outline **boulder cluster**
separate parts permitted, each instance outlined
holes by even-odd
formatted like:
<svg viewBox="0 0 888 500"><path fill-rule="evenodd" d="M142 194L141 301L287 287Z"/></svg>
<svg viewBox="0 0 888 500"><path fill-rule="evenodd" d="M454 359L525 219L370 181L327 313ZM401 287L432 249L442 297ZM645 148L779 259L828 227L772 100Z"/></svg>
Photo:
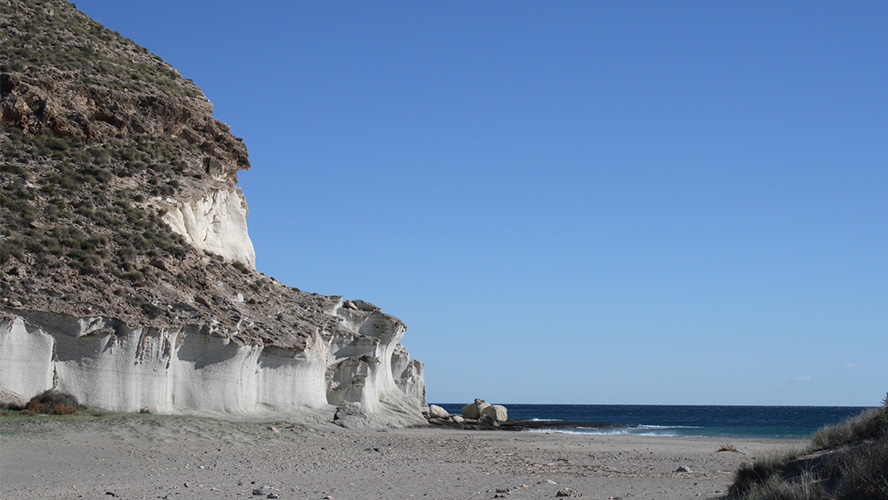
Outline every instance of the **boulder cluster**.
<svg viewBox="0 0 888 500"><path fill-rule="evenodd" d="M443 407L436 405L430 405L428 411L425 415L429 423L434 425L467 427L482 426L496 426L508 420L508 412L505 406L487 403L485 400L476 398L474 402L464 405L461 410L461 414L450 414Z"/></svg>

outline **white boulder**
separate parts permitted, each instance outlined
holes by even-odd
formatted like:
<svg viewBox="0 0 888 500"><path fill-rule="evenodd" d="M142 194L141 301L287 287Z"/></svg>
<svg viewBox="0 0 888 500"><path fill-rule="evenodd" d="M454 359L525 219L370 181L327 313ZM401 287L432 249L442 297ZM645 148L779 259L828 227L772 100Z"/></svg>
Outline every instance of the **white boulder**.
<svg viewBox="0 0 888 500"><path fill-rule="evenodd" d="M493 421L498 423L508 421L508 415L506 407L501 405L486 405L481 412L482 416L490 418Z"/></svg>
<svg viewBox="0 0 888 500"><path fill-rule="evenodd" d="M439 418L446 419L450 418L450 414L440 406L432 404L429 407L428 413L430 418Z"/></svg>
<svg viewBox="0 0 888 500"><path fill-rule="evenodd" d="M476 419L480 418L479 404L485 404L487 403L480 399L475 399L475 401L466 405L462 407L461 412L464 418L472 419Z"/></svg>

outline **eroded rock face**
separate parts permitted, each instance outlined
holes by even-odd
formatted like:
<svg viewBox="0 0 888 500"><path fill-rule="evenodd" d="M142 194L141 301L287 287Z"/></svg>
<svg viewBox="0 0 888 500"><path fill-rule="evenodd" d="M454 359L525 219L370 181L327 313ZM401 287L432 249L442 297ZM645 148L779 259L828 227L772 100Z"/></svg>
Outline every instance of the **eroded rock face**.
<svg viewBox="0 0 888 500"><path fill-rule="evenodd" d="M230 260L241 262L251 268L255 268L255 254L253 245L248 235L246 219L249 214L245 198L239 188L234 188L212 191L202 195L193 200L185 199L169 199L169 207L162 219L178 234L184 237L186 241L197 249L213 253Z"/></svg>
<svg viewBox="0 0 888 500"><path fill-rule="evenodd" d="M236 343L222 333L210 334L208 326L190 325L178 329L130 328L118 320L105 317L76 317L36 311L24 311L0 321L0 387L17 394L34 395L51 388L71 393L85 404L115 411L133 412L146 409L156 413L183 413L253 417L282 417L306 422L332 421L338 407L348 406L349 424L404 426L424 423L420 409L425 406L423 380L412 372L393 372L392 357L404 328L397 319L375 312L348 313L346 330L332 334L318 329L301 349ZM347 326L371 324L368 336ZM400 386L415 387L422 395L404 393ZM422 362L409 361L418 366L421 374ZM374 338L374 330L386 333Z"/></svg>
<svg viewBox="0 0 888 500"><path fill-rule="evenodd" d="M338 407L347 425L408 425L422 422L425 399L422 362L410 360L400 341L407 327L369 302L300 291L254 270L255 252L247 232L247 203L237 185L237 172L250 168L245 144L212 116L213 107L197 86L156 55L96 23L65 0L7 0L0 12L5 30L0 31L0 144L4 158L0 180L0 341L0 393L28 398L51 387L71 393L86 404L121 411L279 416L297 420L332 420Z"/></svg>

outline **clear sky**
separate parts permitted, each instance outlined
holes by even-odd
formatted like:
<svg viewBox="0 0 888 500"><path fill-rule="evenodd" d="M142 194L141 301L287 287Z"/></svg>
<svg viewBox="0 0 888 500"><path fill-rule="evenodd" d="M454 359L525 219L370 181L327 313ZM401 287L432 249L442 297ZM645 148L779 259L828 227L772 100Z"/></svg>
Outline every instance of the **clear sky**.
<svg viewBox="0 0 888 500"><path fill-rule="evenodd" d="M247 142L253 169L239 176L250 207L249 227L260 271L299 289L368 300L405 321L409 328L403 342L413 357L424 360L429 402L466 402L478 396L497 403L877 405L888 389L888 4L882 1L829 2L595 1L382 2L141 1L76 0L85 13L163 57L200 86L215 105L215 115Z"/></svg>

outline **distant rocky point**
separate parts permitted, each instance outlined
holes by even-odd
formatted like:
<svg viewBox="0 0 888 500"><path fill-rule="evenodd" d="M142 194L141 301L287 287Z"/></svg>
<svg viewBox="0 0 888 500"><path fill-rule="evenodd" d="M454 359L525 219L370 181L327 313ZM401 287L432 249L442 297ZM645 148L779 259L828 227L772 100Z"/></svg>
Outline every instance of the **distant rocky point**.
<svg viewBox="0 0 888 500"><path fill-rule="evenodd" d="M423 363L410 358L400 341L407 327L369 302L303 292L256 271L254 250L247 231L247 203L237 184L237 172L250 168L245 144L211 115L213 107L197 86L156 55L94 21L63 0L6 0L0 13L4 29L0 34L0 281L0 394L25 400L49 388L71 393L85 404L110 410L271 417L313 422L334 421L346 426L425 424L422 412L426 409Z"/></svg>

